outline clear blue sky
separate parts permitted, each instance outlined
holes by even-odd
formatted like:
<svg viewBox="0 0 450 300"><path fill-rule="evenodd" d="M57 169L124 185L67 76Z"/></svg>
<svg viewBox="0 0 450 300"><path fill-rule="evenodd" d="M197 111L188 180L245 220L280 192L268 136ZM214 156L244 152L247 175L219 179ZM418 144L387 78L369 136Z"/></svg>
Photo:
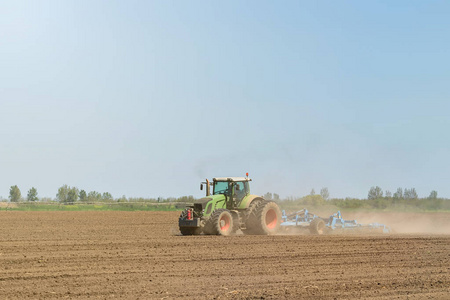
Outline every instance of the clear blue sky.
<svg viewBox="0 0 450 300"><path fill-rule="evenodd" d="M437 190L439 196L450 197L449 171L450 163L450 3L445 1L12 1L0 1L0 195L7 199L10 186L18 184L24 196L33 185L41 196L55 197L58 187L65 184L89 191L110 192L115 197L201 196L198 183L205 178L251 174L254 193L276 192L283 196L300 196L327 186L332 197L366 197L370 187L376 185L393 192L399 187L415 188L420 196L428 196L431 190Z"/></svg>

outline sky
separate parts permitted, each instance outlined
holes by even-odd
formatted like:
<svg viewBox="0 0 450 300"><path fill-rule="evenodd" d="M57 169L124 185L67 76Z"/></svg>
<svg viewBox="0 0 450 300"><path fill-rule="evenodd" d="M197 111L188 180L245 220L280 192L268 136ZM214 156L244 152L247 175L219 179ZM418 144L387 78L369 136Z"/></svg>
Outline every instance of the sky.
<svg viewBox="0 0 450 300"><path fill-rule="evenodd" d="M65 184L89 191L109 192L115 197L177 197L185 195L203 196L198 184L206 178L251 175L253 194L276 193L283 197L302 196L327 186L331 197L365 197L372 186L395 192L398 187L415 188L420 197L427 197L433 189L440 196L450 198L449 172L450 162L450 3L446 1L79 1L0 1L0 196L7 199L11 185L18 185L24 197L31 187L36 187L39 197L55 197L59 187Z"/></svg>

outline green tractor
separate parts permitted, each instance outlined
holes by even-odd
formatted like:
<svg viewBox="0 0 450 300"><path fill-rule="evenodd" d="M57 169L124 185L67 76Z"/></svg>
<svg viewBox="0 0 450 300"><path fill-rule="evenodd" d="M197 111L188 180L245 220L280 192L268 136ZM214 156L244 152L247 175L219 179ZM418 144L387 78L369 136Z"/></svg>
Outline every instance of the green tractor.
<svg viewBox="0 0 450 300"><path fill-rule="evenodd" d="M259 196L250 194L250 189L249 182L252 180L247 177L225 177L221 178L214 178L211 183L208 179L200 185L201 191L206 185L206 197L195 201L193 205L186 208L181 214L179 218L179 228L182 235L197 235L203 233L209 235L227 235L234 234L239 229L245 234L267 235L274 234L279 230L282 217L280 209L276 203L272 201L268 201ZM213 190L211 195L210 186L212 186Z"/></svg>

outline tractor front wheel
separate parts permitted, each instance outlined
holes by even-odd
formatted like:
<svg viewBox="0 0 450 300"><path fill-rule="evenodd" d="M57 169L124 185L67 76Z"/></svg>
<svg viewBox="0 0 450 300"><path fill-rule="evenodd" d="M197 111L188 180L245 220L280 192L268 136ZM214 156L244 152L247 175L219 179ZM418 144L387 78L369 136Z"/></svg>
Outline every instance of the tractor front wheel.
<svg viewBox="0 0 450 300"><path fill-rule="evenodd" d="M230 235L233 231L234 224L232 215L229 210L225 209L218 209L213 212L211 216L208 220L205 226L205 230L204 230L206 234L217 235L222 235L226 236Z"/></svg>

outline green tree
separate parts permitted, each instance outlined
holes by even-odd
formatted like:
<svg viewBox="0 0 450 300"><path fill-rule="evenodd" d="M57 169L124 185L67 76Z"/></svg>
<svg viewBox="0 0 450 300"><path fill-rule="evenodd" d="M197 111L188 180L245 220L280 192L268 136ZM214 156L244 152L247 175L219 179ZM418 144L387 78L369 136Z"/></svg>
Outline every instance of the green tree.
<svg viewBox="0 0 450 300"><path fill-rule="evenodd" d="M33 187L28 191L27 198L27 200L31 202L39 201L38 200L37 194L37 189Z"/></svg>
<svg viewBox="0 0 450 300"><path fill-rule="evenodd" d="M113 196L108 192L104 192L102 196L102 200L105 201L111 201L113 200Z"/></svg>
<svg viewBox="0 0 450 300"><path fill-rule="evenodd" d="M319 206L325 204L325 202L321 195L308 195L303 197L298 200L299 204L306 205Z"/></svg>
<svg viewBox="0 0 450 300"><path fill-rule="evenodd" d="M267 200L272 200L272 193L268 192L262 197Z"/></svg>
<svg viewBox="0 0 450 300"><path fill-rule="evenodd" d="M86 201L87 199L87 194L85 190L80 190L79 195L80 202L81 201Z"/></svg>
<svg viewBox="0 0 450 300"><path fill-rule="evenodd" d="M62 203L72 203L78 200L78 189L75 187L71 187L65 184L58 189L58 192L56 196L58 201L60 201Z"/></svg>
<svg viewBox="0 0 450 300"><path fill-rule="evenodd" d="M21 193L20 190L17 185L15 185L10 187L10 193L9 197L11 202L16 202L20 201L21 197Z"/></svg>
<svg viewBox="0 0 450 300"><path fill-rule="evenodd" d="M79 193L77 188L75 187L71 187L73 188L69 188L67 195L67 202L70 204L72 204L78 200L78 193Z"/></svg>
<svg viewBox="0 0 450 300"><path fill-rule="evenodd" d="M56 196L57 200L62 203L66 203L68 198L68 195L70 187L66 184L62 186L58 189L58 192Z"/></svg>
<svg viewBox="0 0 450 300"><path fill-rule="evenodd" d="M313 188L310 193L310 196L312 196L316 195L315 189Z"/></svg>
<svg viewBox="0 0 450 300"><path fill-rule="evenodd" d="M273 200L275 201L279 201L280 199L280 198L279 194L275 193L273 195Z"/></svg>
<svg viewBox="0 0 450 300"><path fill-rule="evenodd" d="M380 199L383 197L383 193L382 189L378 186L374 187L371 187L370 191L369 189L368 198L369 200Z"/></svg>
<svg viewBox="0 0 450 300"><path fill-rule="evenodd" d="M320 194L324 200L329 200L329 192L327 187L325 187L320 190Z"/></svg>
<svg viewBox="0 0 450 300"><path fill-rule="evenodd" d="M437 191L433 190L433 192L432 190L428 198L429 199L434 199L432 200L437 199L437 195L438 195Z"/></svg>
<svg viewBox="0 0 450 300"><path fill-rule="evenodd" d="M418 196L416 191L415 188L410 188L412 189L405 189L404 192L404 198L408 200L414 200L418 199Z"/></svg>
<svg viewBox="0 0 450 300"><path fill-rule="evenodd" d="M389 203L386 199L382 198L374 198L376 199L372 199L371 203L372 207L380 209L384 209L384 208L388 207Z"/></svg>
<svg viewBox="0 0 450 300"><path fill-rule="evenodd" d="M394 192L393 198L399 200L403 198L403 190L400 186L395 193Z"/></svg>
<svg viewBox="0 0 450 300"><path fill-rule="evenodd" d="M89 202L93 202L100 201L102 196L99 192L94 191L90 191L92 192L89 192L87 198Z"/></svg>
<svg viewBox="0 0 450 300"><path fill-rule="evenodd" d="M410 200L411 198L410 190L406 188L404 189L404 193L403 195L404 199Z"/></svg>
<svg viewBox="0 0 450 300"><path fill-rule="evenodd" d="M124 194L122 197L117 200L119 202L127 202L128 200Z"/></svg>

